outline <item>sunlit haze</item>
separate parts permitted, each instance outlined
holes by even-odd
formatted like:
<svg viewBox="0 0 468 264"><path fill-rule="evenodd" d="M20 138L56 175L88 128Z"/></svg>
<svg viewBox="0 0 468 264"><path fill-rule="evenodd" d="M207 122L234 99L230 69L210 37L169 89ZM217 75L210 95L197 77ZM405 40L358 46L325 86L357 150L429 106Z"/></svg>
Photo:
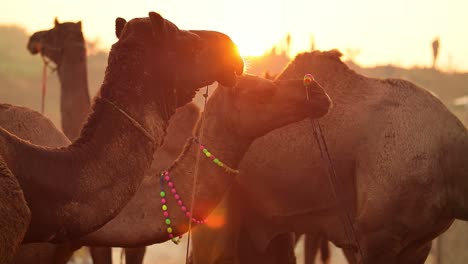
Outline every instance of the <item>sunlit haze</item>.
<svg viewBox="0 0 468 264"><path fill-rule="evenodd" d="M224 1L218 0L179 1L171 0L152 1L144 0L120 1L105 1L85 0L79 1L59 0L17 0L3 2L0 11L0 24L20 24L29 32L50 28L53 24L53 19L56 15L61 22L82 20L85 37L92 41L98 39L102 48L107 49L116 41L114 34L114 22L116 17L120 16L128 20L135 17L147 16L148 11L157 11L183 29L210 29L227 33L238 45L242 55L259 55L270 49L276 44L284 45L287 32L291 33L291 55L310 49L312 35L315 41L315 48L322 50L337 48L346 54L350 50L360 50L355 60L362 65L391 64L402 66L430 66L432 58L431 42L435 37L440 36L440 52L438 65L443 69L468 70L468 20L465 13L468 8L468 0L395 0L391 1L371 0L352 0L309 1L297 0L280 1L250 0Z"/></svg>

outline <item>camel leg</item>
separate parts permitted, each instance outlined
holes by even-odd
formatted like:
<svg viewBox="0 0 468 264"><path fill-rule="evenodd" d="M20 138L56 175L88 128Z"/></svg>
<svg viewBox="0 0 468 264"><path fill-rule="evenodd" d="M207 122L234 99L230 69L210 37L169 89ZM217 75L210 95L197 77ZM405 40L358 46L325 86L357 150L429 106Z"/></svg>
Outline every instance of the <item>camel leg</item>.
<svg viewBox="0 0 468 264"><path fill-rule="evenodd" d="M144 257L146 249L146 247L141 247L139 248L125 248L125 250L126 264L142 264L143 262Z"/></svg>
<svg viewBox="0 0 468 264"><path fill-rule="evenodd" d="M307 233L304 238L305 238L304 243L304 256L305 264L314 264L317 253L319 249L322 238L319 234L315 234Z"/></svg>
<svg viewBox="0 0 468 264"><path fill-rule="evenodd" d="M89 250L94 264L112 264L112 249L109 247L90 247Z"/></svg>
<svg viewBox="0 0 468 264"><path fill-rule="evenodd" d="M64 264L68 262L72 256L75 251L81 248L81 246L71 243L64 243L57 245L57 246L55 250L53 262L52 264Z"/></svg>
<svg viewBox="0 0 468 264"><path fill-rule="evenodd" d="M284 233L286 234L281 234L274 238L270 243L267 250L267 255L274 256L276 263L292 264L296 264L296 260L295 256L294 249L295 242L294 235L290 233Z"/></svg>

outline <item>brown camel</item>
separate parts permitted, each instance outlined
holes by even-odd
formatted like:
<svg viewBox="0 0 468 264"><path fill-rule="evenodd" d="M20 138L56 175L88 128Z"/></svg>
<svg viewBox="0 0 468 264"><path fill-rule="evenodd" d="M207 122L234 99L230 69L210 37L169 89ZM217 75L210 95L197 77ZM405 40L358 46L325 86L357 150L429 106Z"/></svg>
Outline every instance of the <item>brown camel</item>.
<svg viewBox="0 0 468 264"><path fill-rule="evenodd" d="M235 72L242 73L243 63L239 56L229 56L230 65L226 65L226 57L213 48L213 44L196 34L181 30L158 14L151 12L149 18L134 19L128 22L121 18L116 19L116 33L120 40L114 45L109 55L109 62L104 82L99 95L94 104L93 111L79 139L67 148L51 149L29 144L0 127L0 154L11 172L18 179L32 213L31 221L23 242L48 241L60 241L72 239L95 230L115 216L132 196L141 182L144 172L150 165L153 152L162 140L165 124L177 107L185 104L192 99L196 89L218 80L230 85L235 83ZM181 69L185 71L183 75L175 75ZM11 259L12 252L2 257ZM190 53L182 49L190 46ZM17 236L17 232L12 232L11 237ZM234 50L224 52L233 54ZM201 62L200 57L208 59ZM9 204L12 208L17 205Z"/></svg>
<svg viewBox="0 0 468 264"><path fill-rule="evenodd" d="M83 122L89 111L90 102L88 88L86 45L81 26L81 22L73 23L72 22L60 23L56 17L53 29L42 31L38 31L31 36L27 45L28 50L33 54L40 54L46 57L55 63L61 86L61 107L62 127L64 132L70 140L73 140L79 135ZM20 247L15 263L29 263L32 259L37 260L40 255L43 259L52 258L56 254L55 262L59 264L59 260L63 260L70 250L79 247L78 245L71 247L65 245L55 244L39 245L36 243ZM95 264L101 264L112 263L110 256L111 248L103 249L104 248L97 249L89 248ZM126 256L127 263L141 263L133 259L142 259L144 255L144 249L139 250L141 256L136 256L138 250L134 249L129 249L130 256ZM9 131L23 139L30 139L14 132L15 131ZM40 144L31 140L34 144L53 147L47 144ZM43 263L50 263L53 261L45 261L44 259Z"/></svg>
<svg viewBox="0 0 468 264"><path fill-rule="evenodd" d="M207 108L202 140L204 145L225 164L235 168L250 144L255 138L283 125L303 119L309 115L318 117L327 113L330 103L328 96L314 83L314 91L310 96L312 101L308 104L306 100L302 80L274 82L251 76L241 76L235 88L218 87L209 100ZM80 238L83 243L99 246L137 246L163 242L167 240L168 235L165 231L163 212L159 203L151 203L147 201L160 201L160 181L157 177L153 177L143 184L134 197L119 215L93 234ZM197 218L204 219L217 203L234 179L235 175L218 168L211 160L200 156L198 176L195 194L194 214ZM171 167L171 174L179 193L185 204L190 205L195 165L197 155L200 151L198 145L192 140L185 147L183 153ZM168 198L169 211L175 234L183 234L187 229L187 220L174 201ZM152 171L159 176L160 169L153 166Z"/></svg>
<svg viewBox="0 0 468 264"><path fill-rule="evenodd" d="M65 135L56 128L51 121L39 113L27 108L4 104L0 104L0 126L19 137L38 145L52 147L63 147L68 146L70 142ZM191 103L178 109L175 114L171 117L167 130L167 134L164 140L164 144L154 154L154 162L162 164L162 168L167 167L178 155L183 144L188 137L192 135L192 131L198 118L198 108ZM74 243L64 243L60 244L42 243L29 243L21 246L15 258L13 263L18 264L27 264L31 263L44 264L63 264L67 263L74 251L81 246ZM131 264L142 263L144 254L144 248L131 248L126 251L126 263ZM91 252L93 257L93 263L112 263L112 261L109 248L105 248L103 253L101 248L96 248Z"/></svg>
<svg viewBox="0 0 468 264"><path fill-rule="evenodd" d="M313 233L322 232L335 244L345 249L345 253L352 258L352 263L424 263L430 248L431 240L448 228L455 218L468 220L467 174L468 170L468 134L466 129L456 117L437 99L423 89L403 80L367 78L352 71L340 59L340 53L336 51L300 54L281 74L280 79L296 78L307 72L313 72L316 79L327 87L336 105L332 112L320 121L337 174L339 199L343 201L350 215L364 259L359 260L357 252L358 245L344 233L342 218L343 213L338 202L332 194L328 179L327 164L322 160L320 150L313 135L311 121L305 120L274 131L254 142L241 163L238 181L242 188L242 194L234 194L248 201L240 202L234 198L226 207L231 210L230 215L243 215L239 221L226 228L230 231L228 236L219 231L216 237L200 237L199 242L210 246L224 238L224 248L213 254L223 261L237 255L236 246L254 245L257 253L264 252L273 237L286 232ZM237 236L245 239L239 242Z"/></svg>
<svg viewBox="0 0 468 264"><path fill-rule="evenodd" d="M73 23L59 23L56 18L54 22L55 26L50 30L36 32L31 36L27 46L28 50L33 54L40 53L55 63L61 87L61 97L60 104L62 129L67 137L73 141L78 138L81 128L89 113L90 105L90 98L88 88L88 84L86 58L86 45L81 28L81 22Z"/></svg>

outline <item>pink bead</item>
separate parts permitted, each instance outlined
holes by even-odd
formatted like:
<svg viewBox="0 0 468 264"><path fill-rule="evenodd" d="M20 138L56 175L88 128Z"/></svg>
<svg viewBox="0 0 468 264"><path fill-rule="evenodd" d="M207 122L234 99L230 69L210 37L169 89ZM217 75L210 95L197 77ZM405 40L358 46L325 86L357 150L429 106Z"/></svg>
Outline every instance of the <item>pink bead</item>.
<svg viewBox="0 0 468 264"><path fill-rule="evenodd" d="M177 201L177 202L179 206L182 206L183 204L184 203L180 200Z"/></svg>
<svg viewBox="0 0 468 264"><path fill-rule="evenodd" d="M162 204L165 204L167 202L165 198L162 198L161 201Z"/></svg>
<svg viewBox="0 0 468 264"><path fill-rule="evenodd" d="M206 148L202 145L200 145L200 150L202 150Z"/></svg>
<svg viewBox="0 0 468 264"><path fill-rule="evenodd" d="M173 186L174 188L174 183L171 181L169 181L168 184L168 186L172 188Z"/></svg>
<svg viewBox="0 0 468 264"><path fill-rule="evenodd" d="M191 216L190 212L187 212L185 213L186 217L190 217Z"/></svg>
<svg viewBox="0 0 468 264"><path fill-rule="evenodd" d="M182 206L181 209L184 213L185 212L187 211L187 208L184 206Z"/></svg>
<svg viewBox="0 0 468 264"><path fill-rule="evenodd" d="M175 188L172 188L171 191L173 194L176 194L177 192Z"/></svg>
<svg viewBox="0 0 468 264"><path fill-rule="evenodd" d="M165 218L169 217L169 213L166 211L164 211L163 215L165 216L163 217L167 217Z"/></svg>
<svg viewBox="0 0 468 264"><path fill-rule="evenodd" d="M202 224L202 222L201 221L197 221L197 224Z"/></svg>
<svg viewBox="0 0 468 264"><path fill-rule="evenodd" d="M177 194L175 194L174 197L176 200L180 200L180 196Z"/></svg>
<svg viewBox="0 0 468 264"><path fill-rule="evenodd" d="M215 158L214 154L213 156L212 154L210 157L211 160L214 160Z"/></svg>
<svg viewBox="0 0 468 264"><path fill-rule="evenodd" d="M170 180L170 176L166 175L164 178L164 179L166 182Z"/></svg>
<svg viewBox="0 0 468 264"><path fill-rule="evenodd" d="M192 222L196 223L197 220L194 218L192 218Z"/></svg>
<svg viewBox="0 0 468 264"><path fill-rule="evenodd" d="M168 176L169 175L169 171L165 171L164 174L164 175Z"/></svg>
<svg viewBox="0 0 468 264"><path fill-rule="evenodd" d="M168 234L169 238L173 239L172 238L175 236L172 234Z"/></svg>

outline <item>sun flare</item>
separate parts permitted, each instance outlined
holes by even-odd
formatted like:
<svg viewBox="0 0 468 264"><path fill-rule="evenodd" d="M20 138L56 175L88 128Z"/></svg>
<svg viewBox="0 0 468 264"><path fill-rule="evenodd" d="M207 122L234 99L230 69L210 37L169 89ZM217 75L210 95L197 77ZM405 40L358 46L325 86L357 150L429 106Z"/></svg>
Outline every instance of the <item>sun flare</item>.
<svg viewBox="0 0 468 264"><path fill-rule="evenodd" d="M239 51L242 57L253 56L259 56L263 55L266 51L266 48L265 48L263 43L258 42L246 39L241 39L236 41Z"/></svg>

